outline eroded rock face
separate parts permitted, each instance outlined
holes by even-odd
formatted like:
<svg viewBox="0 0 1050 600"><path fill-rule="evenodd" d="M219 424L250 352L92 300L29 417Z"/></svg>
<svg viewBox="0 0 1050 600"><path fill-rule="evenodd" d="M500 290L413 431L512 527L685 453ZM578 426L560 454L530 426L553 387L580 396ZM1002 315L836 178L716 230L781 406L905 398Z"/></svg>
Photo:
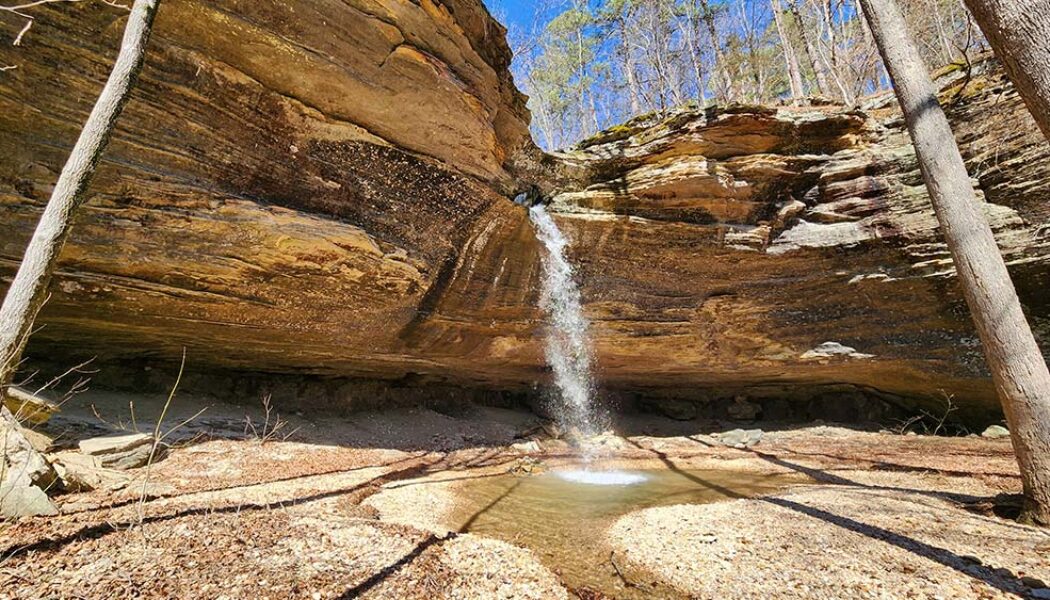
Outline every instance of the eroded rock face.
<svg viewBox="0 0 1050 600"><path fill-rule="evenodd" d="M828 390L867 390L892 404L904 397L940 406L947 395L974 415L995 411L994 394L898 114L885 99L865 110L738 107L636 120L558 158L541 156L528 137L524 100L511 83L503 31L477 0L299 0L283 2L169 0L162 5L145 72L123 117L66 251L30 351L37 359L92 356L123 365L177 359L186 347L190 369L287 376L294 395L309 396L303 378L362 378L523 391L547 380L538 333L539 249L524 210L506 198L531 186L557 191L550 209L570 238L588 316L593 320L599 379L610 390L664 397L751 399L767 414L795 395L809 402L838 403ZM23 47L0 47L0 61L19 66L0 80L0 276L8 283L69 149L111 65L123 23L120 11L98 3L42 5ZM951 112L978 187L1038 330L1046 339L1050 152L1010 87L994 72L972 81ZM331 381L324 401L337 403L352 393Z"/></svg>
<svg viewBox="0 0 1050 600"><path fill-rule="evenodd" d="M782 388L844 383L905 396L947 411L949 402L971 416L997 406L982 356L906 132L891 97L866 112L824 108L712 110L633 122L588 142L567 158L589 166L595 179L583 189L555 196L561 225L570 232L590 314L598 331L598 351L606 379L627 387L644 381L659 387L700 388L696 394L728 397L744 386L757 397L792 393ZM958 96L957 84L943 94L989 218L1039 337L1048 342L1046 285L1050 271L1050 237L1046 164L1050 149L1004 78L993 71L979 74Z"/></svg>
<svg viewBox="0 0 1050 600"><path fill-rule="evenodd" d="M506 168L512 156L532 150L523 96L512 86L502 29L476 0L255 2L232 0L205 2L173 0L161 6L144 73L123 116L70 241L34 346L44 355L56 348L117 358L147 355L170 358L189 347L191 364L258 370L389 377L430 363L425 353L414 351L406 329L428 313L467 248L480 243L514 208L502 198L516 186ZM0 81L0 270L8 281L82 122L109 71L123 25L123 12L98 3L64 4L37 8L35 25L22 46L0 48L3 63L18 65Z"/></svg>

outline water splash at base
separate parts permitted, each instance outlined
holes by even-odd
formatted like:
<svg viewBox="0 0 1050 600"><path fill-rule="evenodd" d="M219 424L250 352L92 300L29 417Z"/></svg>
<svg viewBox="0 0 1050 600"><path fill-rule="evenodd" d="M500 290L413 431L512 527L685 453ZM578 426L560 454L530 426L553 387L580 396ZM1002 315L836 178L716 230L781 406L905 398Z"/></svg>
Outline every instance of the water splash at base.
<svg viewBox="0 0 1050 600"><path fill-rule="evenodd" d="M568 470L570 471L555 471L554 475L563 480L578 484L604 486L628 486L645 482L649 478L640 472L621 471Z"/></svg>

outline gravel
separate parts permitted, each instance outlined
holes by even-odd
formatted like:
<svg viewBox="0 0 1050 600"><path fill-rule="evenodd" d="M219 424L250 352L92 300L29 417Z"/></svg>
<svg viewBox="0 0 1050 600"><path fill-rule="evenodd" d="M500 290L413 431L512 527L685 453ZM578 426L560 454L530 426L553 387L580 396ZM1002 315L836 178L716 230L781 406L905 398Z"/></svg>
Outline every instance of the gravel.
<svg viewBox="0 0 1050 600"><path fill-rule="evenodd" d="M806 487L775 496L702 505L681 505L637 511L619 519L607 534L610 545L641 578L653 577L687 594L708 598L1013 598L1028 593L1030 584L1050 580L1050 561L1037 549L1047 542L1047 535L1039 530L973 514L928 493L823 485Z"/></svg>

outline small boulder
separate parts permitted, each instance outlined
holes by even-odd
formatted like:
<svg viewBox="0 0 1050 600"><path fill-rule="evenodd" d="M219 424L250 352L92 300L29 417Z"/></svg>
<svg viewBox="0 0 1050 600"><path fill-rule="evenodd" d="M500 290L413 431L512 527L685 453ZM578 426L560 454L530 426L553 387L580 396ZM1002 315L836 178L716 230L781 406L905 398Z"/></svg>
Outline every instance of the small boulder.
<svg viewBox="0 0 1050 600"><path fill-rule="evenodd" d="M606 431L590 438L589 443L591 447L600 448L606 448L616 450L621 450L629 448L630 444L621 436L617 435L612 431Z"/></svg>
<svg viewBox="0 0 1050 600"><path fill-rule="evenodd" d="M697 416L697 408L694 403L686 400L674 399L663 399L656 402L656 407L659 412L670 419L680 421L689 421L694 420Z"/></svg>
<svg viewBox="0 0 1050 600"><path fill-rule="evenodd" d="M738 449L748 449L760 443L764 435L763 431L759 429L748 430L738 429L733 430L711 436L722 444L726 446Z"/></svg>
<svg viewBox="0 0 1050 600"><path fill-rule="evenodd" d="M825 342L799 356L803 360L825 360L833 358L867 359L874 358L874 355L862 353L858 352L855 348L849 347L837 342Z"/></svg>
<svg viewBox="0 0 1050 600"><path fill-rule="evenodd" d="M6 518L19 518L37 516L49 516L58 514L57 509L42 489L32 485L20 485L12 483L0 485L0 515Z"/></svg>
<svg viewBox="0 0 1050 600"><path fill-rule="evenodd" d="M516 443L511 446L512 449L520 453L527 454L540 452L541 448L539 444L535 439L522 442Z"/></svg>
<svg viewBox="0 0 1050 600"><path fill-rule="evenodd" d="M1008 429L999 425L991 425L980 436L989 439L998 439L1007 438L1011 435Z"/></svg>
<svg viewBox="0 0 1050 600"><path fill-rule="evenodd" d="M56 480L57 474L41 452L37 450L27 436L28 431L20 426L5 405L0 407L0 447L4 448L3 465L1 470L4 474L4 479L0 483L9 484L14 487L24 487L35 485L43 489L49 488Z"/></svg>
<svg viewBox="0 0 1050 600"><path fill-rule="evenodd" d="M35 450L40 453L45 453L50 452L54 444L54 440L50 437L40 432L25 428L21 428L21 433Z"/></svg>
<svg viewBox="0 0 1050 600"><path fill-rule="evenodd" d="M80 441L79 448L82 453L98 458L100 466L104 468L126 470L143 466L148 462L153 443L153 437L147 434L138 433L125 435L98 437Z"/></svg>
<svg viewBox="0 0 1050 600"><path fill-rule="evenodd" d="M126 487L130 479L128 475L120 471L103 467L98 457L88 455L78 452L61 452L51 457L54 466L66 490L83 492L95 490L114 490Z"/></svg>

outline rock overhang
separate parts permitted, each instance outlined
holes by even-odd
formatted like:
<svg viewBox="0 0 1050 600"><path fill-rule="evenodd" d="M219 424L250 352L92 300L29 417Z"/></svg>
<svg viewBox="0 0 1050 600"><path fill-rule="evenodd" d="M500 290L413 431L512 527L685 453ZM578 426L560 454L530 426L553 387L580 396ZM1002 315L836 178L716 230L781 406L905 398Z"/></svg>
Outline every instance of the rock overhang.
<svg viewBox="0 0 1050 600"><path fill-rule="evenodd" d="M545 380L537 303L540 252L524 211L506 200L525 190L551 199L550 208L570 238L604 385L619 392L706 397L785 384L801 389L846 384L937 403L942 389L980 412L995 411L995 399L903 130L892 109L732 107L641 118L564 153L546 156L528 141L523 97L512 87L501 29L475 0L397 4L359 0L322 16L321 2L302 0L271 9L231 1L194 4L174 0L162 9L146 72L109 151L68 249L31 352L44 359L72 352L119 361L175 360L186 346L197 369L399 381L413 373L467 387L526 390ZM23 67L6 83L5 157L0 163L0 270L10 276L86 108L55 92L54 75L87 98L101 85L104 69L86 74L72 68L69 47L102 66L115 44L114 15L74 6L47 7L34 31L32 52L2 51ZM1030 136L1004 136L1010 121L1028 117L1011 91L990 111L991 98L978 93L949 110L968 160L981 167L977 184L1037 328L1049 321L1038 283L1047 281L1048 164L1044 145ZM855 355L805 356L828 341L852 348ZM246 35L267 51L251 55L232 41ZM27 108L57 117L39 122L15 117ZM984 146L998 147L994 164Z"/></svg>

